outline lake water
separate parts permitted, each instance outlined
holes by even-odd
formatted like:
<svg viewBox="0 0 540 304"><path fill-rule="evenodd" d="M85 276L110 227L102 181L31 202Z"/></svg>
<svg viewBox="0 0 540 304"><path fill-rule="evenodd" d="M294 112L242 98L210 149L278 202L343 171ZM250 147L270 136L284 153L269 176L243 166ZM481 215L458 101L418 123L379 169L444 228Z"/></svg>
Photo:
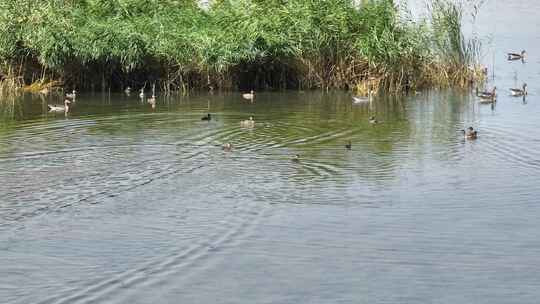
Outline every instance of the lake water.
<svg viewBox="0 0 540 304"><path fill-rule="evenodd" d="M254 103L244 102L238 93L159 98L155 110L135 97L81 95L69 116L45 114L43 99L29 98L1 108L0 139L0 298L2 303L494 303L537 303L540 296L540 114L539 87L540 23L533 12L540 12L540 4L522 0L503 4L492 1L482 9L476 30L492 37L484 58L491 71L495 57L495 76L487 86L496 85L500 90L496 106L480 105L472 95L446 91L425 92L413 97L379 98L371 105L352 105L350 94L309 92L258 93ZM525 101L508 96L506 89L526 82L530 92ZM530 53L526 64L505 61L505 52L525 49ZM459 130L471 125L479 130L477 141L465 140ZM253 115L255 128L242 128L239 124ZM214 116L210 123L199 119L209 111ZM221 144L232 143L233 151L222 151ZM367 120L374 114L381 123L373 125ZM301 156L300 163L290 161L295 153ZM351 151L343 146L351 139Z"/></svg>

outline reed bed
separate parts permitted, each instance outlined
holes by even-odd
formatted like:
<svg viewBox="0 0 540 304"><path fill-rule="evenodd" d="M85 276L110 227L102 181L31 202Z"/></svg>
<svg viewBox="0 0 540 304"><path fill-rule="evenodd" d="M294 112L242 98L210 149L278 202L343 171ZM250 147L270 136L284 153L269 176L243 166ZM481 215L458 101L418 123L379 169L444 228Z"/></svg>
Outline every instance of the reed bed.
<svg viewBox="0 0 540 304"><path fill-rule="evenodd" d="M0 90L23 88L35 92L61 85L84 90L121 90L126 87L149 87L155 83L165 93L198 89L347 89L362 92L370 89L400 92L431 86L453 86L466 87L483 78L477 63L480 46L479 39L465 39L461 30L463 7L448 0L431 0L429 8L430 16L413 22L405 8L399 7L391 0L369 0L359 4L351 0L217 0L208 8L200 8L197 1L143 1L124 0L106 1L92 0L70 1L48 0L4 0L0 5L0 76Z"/></svg>

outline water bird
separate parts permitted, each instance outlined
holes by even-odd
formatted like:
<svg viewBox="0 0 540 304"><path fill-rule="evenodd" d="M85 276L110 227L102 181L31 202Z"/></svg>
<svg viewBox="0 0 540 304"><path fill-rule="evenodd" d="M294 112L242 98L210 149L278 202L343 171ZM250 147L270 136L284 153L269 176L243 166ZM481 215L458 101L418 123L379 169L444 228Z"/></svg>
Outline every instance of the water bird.
<svg viewBox="0 0 540 304"><path fill-rule="evenodd" d="M66 98L71 99L72 99L72 100L76 98L76 90L73 90L72 93L68 93L66 94Z"/></svg>
<svg viewBox="0 0 540 304"><path fill-rule="evenodd" d="M291 160L292 162L296 162L296 163L300 162L300 156L299 154L295 154Z"/></svg>
<svg viewBox="0 0 540 304"><path fill-rule="evenodd" d="M62 112L66 113L69 112L69 106L71 103L71 101L67 99L64 101L64 105L54 104L52 105L48 104L47 106L49 110L49 112Z"/></svg>
<svg viewBox="0 0 540 304"><path fill-rule="evenodd" d="M254 127L255 123L255 121L254 121L252 116L250 116L249 120L244 120L240 122L240 125L243 127Z"/></svg>
<svg viewBox="0 0 540 304"><path fill-rule="evenodd" d="M369 119L369 123L372 124L377 124L378 122L374 116L371 116Z"/></svg>
<svg viewBox="0 0 540 304"><path fill-rule="evenodd" d="M495 101L496 101L496 87L495 85L491 91L477 92L477 96L480 98L481 102L487 103L491 103Z"/></svg>
<svg viewBox="0 0 540 304"><path fill-rule="evenodd" d="M222 147L223 151L230 152L232 149L232 144L228 143L225 143Z"/></svg>
<svg viewBox="0 0 540 304"><path fill-rule="evenodd" d="M350 139L347 144L346 143L345 147L347 150L351 150L352 148L352 143Z"/></svg>
<svg viewBox="0 0 540 304"><path fill-rule="evenodd" d="M470 139L475 139L477 138L477 134L478 132L472 127L468 127L467 130L461 130L465 137L465 138Z"/></svg>
<svg viewBox="0 0 540 304"><path fill-rule="evenodd" d="M526 96L527 94L527 84L525 83L524 82L521 89L517 88L510 88L511 94L513 96L519 97L520 96Z"/></svg>
<svg viewBox="0 0 540 304"><path fill-rule="evenodd" d="M204 121L210 121L211 119L211 115L209 112L207 115L202 117L201 120Z"/></svg>
<svg viewBox="0 0 540 304"><path fill-rule="evenodd" d="M487 76L488 74L488 68L487 67L483 67L481 70L481 71L484 76Z"/></svg>
<svg viewBox="0 0 540 304"><path fill-rule="evenodd" d="M124 93L129 96L131 93L131 86L130 88L129 86L125 88Z"/></svg>
<svg viewBox="0 0 540 304"><path fill-rule="evenodd" d="M242 96L244 99L253 101L253 100L255 96L255 94L253 90L251 90L250 93L246 93L242 94Z"/></svg>
<svg viewBox="0 0 540 304"><path fill-rule="evenodd" d="M521 53L507 53L508 57L507 59L510 61L517 60L524 60L526 56L526 51L524 50L522 50Z"/></svg>
<svg viewBox="0 0 540 304"><path fill-rule="evenodd" d="M140 90L139 97L142 99L145 97L144 88L141 88Z"/></svg>
<svg viewBox="0 0 540 304"><path fill-rule="evenodd" d="M358 104L367 103L372 101L372 97L373 91L371 90L368 91L368 96L353 96L353 102L354 104Z"/></svg>
<svg viewBox="0 0 540 304"><path fill-rule="evenodd" d="M151 108L155 108L156 102L156 97L153 93L151 97L147 99L147 102L153 107Z"/></svg>

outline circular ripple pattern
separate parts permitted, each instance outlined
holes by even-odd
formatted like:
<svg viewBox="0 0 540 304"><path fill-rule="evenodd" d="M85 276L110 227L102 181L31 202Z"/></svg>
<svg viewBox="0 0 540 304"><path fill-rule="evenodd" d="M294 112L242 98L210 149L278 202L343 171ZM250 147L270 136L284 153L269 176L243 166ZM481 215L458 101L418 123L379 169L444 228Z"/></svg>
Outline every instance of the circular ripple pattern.
<svg viewBox="0 0 540 304"><path fill-rule="evenodd" d="M136 101L119 97L106 103L82 96L74 112L66 117L32 113L26 120L7 122L0 130L0 248L3 258L0 269L0 295L8 303L144 303L155 289L170 298L182 293L186 302L213 302L208 298L194 299L203 294L214 294L218 285L228 286L228 273L244 287L255 281L267 282L268 277L253 270L261 268L285 281L294 278L317 285L315 276L297 277L298 270L308 266L329 274L336 293L356 294L338 287L341 278L352 285L370 280L345 271L333 257L336 253L348 264L366 268L382 286L386 280L375 273L395 267L415 278L429 284L425 269L441 271L443 261L437 259L449 251L461 256L472 247L477 254L464 261L450 256L450 268L457 267L477 279L487 270L474 262L499 249L498 259L506 259L519 252L500 247L505 235L492 235L494 220L509 228L531 230L516 217L500 217L519 208L531 219L539 212L532 203L540 193L540 138L533 132L521 132L538 127L539 106L532 102L517 106L502 98L495 109L478 105L471 96L447 92L427 92L412 98L378 98L373 105L353 106L347 93L260 93L252 105L233 94L159 100L155 111ZM457 234L446 229L451 226L465 235L468 227L476 227L471 240L461 245ZM479 130L478 141L465 140L460 130L471 125ZM325 262L342 271L343 278L322 266ZM240 124L253 115L254 127ZM287 297L278 302L302 302L299 298ZM286 271L280 263L290 266L291 275L280 277ZM390 287L398 291L403 287L390 279ZM236 291L256 303L259 297ZM232 152L221 149L226 142L233 145ZM212 121L200 120L207 113L212 113ZM376 116L379 124L368 123L371 115ZM266 293L277 294L271 283ZM517 243L526 247L532 237ZM301 155L298 163L291 160L295 154ZM208 278L214 285L208 286L201 278ZM190 287L189 291L178 291L179 286ZM350 139L353 149L344 148ZM534 265L534 257L525 260ZM27 107L43 107L30 103Z"/></svg>

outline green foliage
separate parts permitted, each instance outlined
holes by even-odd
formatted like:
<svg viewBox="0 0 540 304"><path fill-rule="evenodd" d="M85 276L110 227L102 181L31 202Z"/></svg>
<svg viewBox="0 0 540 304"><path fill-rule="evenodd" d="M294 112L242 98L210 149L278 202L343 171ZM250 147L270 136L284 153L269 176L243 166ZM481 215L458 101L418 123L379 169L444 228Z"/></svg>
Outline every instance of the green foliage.
<svg viewBox="0 0 540 304"><path fill-rule="evenodd" d="M480 53L480 45L478 40L474 39L466 40L461 30L463 9L460 5L448 0L434 0L431 4L431 21L433 32L433 40L434 47L440 54L439 59L455 66L472 64Z"/></svg>
<svg viewBox="0 0 540 304"><path fill-rule="evenodd" d="M269 74L293 70L288 76L309 87L352 87L371 74L390 79L399 87L403 85L395 80L404 76L422 78L422 67L427 64L469 64L474 58L477 45L466 44L461 32L461 11L443 0L435 0L432 11L431 28L425 23L417 23L403 17L393 0L370 0L357 7L352 0L216 0L208 10L200 8L195 0L3 0L0 4L0 63L27 62L53 71L58 78L72 79L73 85L82 86L80 74L100 71L111 82L126 81L140 77L141 71L152 71L168 87L203 86L212 80L223 86L219 81L235 79L234 72L239 73L247 67Z"/></svg>

